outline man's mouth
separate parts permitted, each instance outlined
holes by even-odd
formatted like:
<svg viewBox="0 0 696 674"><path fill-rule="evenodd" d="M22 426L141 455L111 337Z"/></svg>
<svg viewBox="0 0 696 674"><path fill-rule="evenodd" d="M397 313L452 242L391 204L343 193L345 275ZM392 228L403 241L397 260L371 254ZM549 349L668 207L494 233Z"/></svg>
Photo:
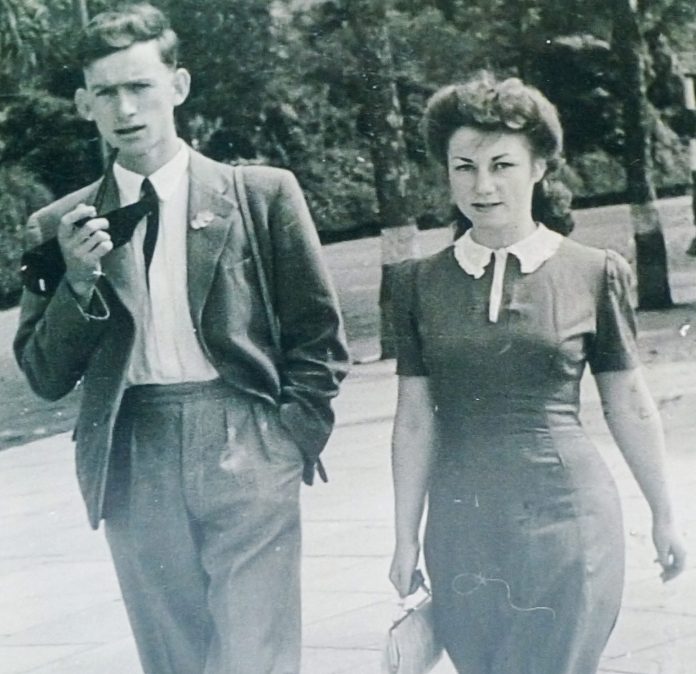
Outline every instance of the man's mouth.
<svg viewBox="0 0 696 674"><path fill-rule="evenodd" d="M144 129L146 127L143 125L136 125L138 126L133 126L118 128L115 132L118 136L125 137L132 135Z"/></svg>

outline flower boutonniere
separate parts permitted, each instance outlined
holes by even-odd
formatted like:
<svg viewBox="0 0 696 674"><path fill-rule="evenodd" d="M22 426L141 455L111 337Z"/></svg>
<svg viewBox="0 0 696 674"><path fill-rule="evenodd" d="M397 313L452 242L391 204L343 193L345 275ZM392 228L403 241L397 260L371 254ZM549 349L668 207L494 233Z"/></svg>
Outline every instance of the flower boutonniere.
<svg viewBox="0 0 696 674"><path fill-rule="evenodd" d="M210 210L204 210L197 213L191 221L190 226L195 230L203 229L209 225L213 220L215 216Z"/></svg>

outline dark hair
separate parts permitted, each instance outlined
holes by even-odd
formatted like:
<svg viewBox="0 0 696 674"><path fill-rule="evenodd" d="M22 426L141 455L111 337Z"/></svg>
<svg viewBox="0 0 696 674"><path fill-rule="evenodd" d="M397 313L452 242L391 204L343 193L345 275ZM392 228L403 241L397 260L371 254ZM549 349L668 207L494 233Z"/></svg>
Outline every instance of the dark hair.
<svg viewBox="0 0 696 674"><path fill-rule="evenodd" d="M563 132L556 108L539 90L524 83L518 77L499 80L487 71L482 71L470 80L440 88L428 101L423 122L426 145L431 156L446 167L449 141L456 130L466 126L489 132L520 133L526 137L534 154L547 162L547 175L535 187L533 198L533 217L544 222L549 227L564 234L571 232L573 225L570 215L571 192L555 174L562 165ZM465 216L461 223L455 223L455 233L462 234L467 226L468 221Z"/></svg>
<svg viewBox="0 0 696 674"><path fill-rule="evenodd" d="M94 16L84 29L77 44L76 55L79 65L83 68L88 66L96 60L141 42L156 41L162 62L173 68L177 67L178 57L178 37L171 27L168 19L160 10L147 3L125 4L114 10L102 12Z"/></svg>
<svg viewBox="0 0 696 674"><path fill-rule="evenodd" d="M449 85L438 90L429 100L426 107L424 123L426 143L431 155L442 164L446 164L449 140L455 131L465 125L485 131L516 132L526 136L535 154L553 165L560 157L562 150L562 130L556 109L536 88L526 85L518 78L510 78L500 81L484 70L468 82Z"/></svg>

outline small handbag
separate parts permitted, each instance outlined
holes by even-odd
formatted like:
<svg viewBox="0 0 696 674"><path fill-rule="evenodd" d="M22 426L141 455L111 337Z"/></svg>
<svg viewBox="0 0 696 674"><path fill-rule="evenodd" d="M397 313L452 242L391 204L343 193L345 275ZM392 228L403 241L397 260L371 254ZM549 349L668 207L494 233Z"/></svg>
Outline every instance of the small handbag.
<svg viewBox="0 0 696 674"><path fill-rule="evenodd" d="M417 571L418 584L426 593L425 598L411 608L407 609L403 615L393 623L388 632L382 660L382 674L428 674L441 658L443 649L435 634L433 609L431 593L425 582L421 573Z"/></svg>

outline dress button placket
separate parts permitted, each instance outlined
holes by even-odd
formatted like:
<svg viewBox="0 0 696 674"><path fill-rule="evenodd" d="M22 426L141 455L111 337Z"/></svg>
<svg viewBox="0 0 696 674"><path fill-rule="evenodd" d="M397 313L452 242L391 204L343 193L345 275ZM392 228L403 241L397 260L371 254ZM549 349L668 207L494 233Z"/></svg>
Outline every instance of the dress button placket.
<svg viewBox="0 0 696 674"><path fill-rule="evenodd" d="M489 321L495 323L498 321L499 314L502 301L503 288L503 284L508 254L507 249L493 249L494 261L493 281L492 282L489 300Z"/></svg>

